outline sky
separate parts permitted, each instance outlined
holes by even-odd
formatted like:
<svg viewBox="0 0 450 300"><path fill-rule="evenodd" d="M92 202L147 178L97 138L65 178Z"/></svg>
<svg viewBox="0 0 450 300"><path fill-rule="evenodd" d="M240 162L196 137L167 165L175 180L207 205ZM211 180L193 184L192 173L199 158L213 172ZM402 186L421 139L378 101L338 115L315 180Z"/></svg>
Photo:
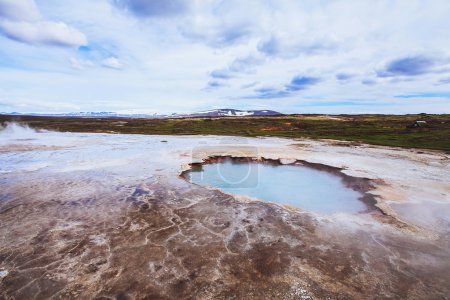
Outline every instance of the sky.
<svg viewBox="0 0 450 300"><path fill-rule="evenodd" d="M450 113L450 1L446 0L345 0L81 0L0 0L0 112L53 113L88 111L107 111L123 113L184 113L220 108L251 109L270 109L286 113L323 113L327 114L354 113Z"/></svg>

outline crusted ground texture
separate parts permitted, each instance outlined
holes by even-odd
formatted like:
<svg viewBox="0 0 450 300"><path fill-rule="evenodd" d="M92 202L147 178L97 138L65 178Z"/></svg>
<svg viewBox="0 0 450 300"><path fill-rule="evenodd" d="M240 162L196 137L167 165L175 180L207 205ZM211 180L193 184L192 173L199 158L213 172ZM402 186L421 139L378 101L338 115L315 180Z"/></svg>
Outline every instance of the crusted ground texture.
<svg viewBox="0 0 450 300"><path fill-rule="evenodd" d="M385 298L408 299L450 299L450 187L449 156L440 152L397 149L331 141L317 141L270 138L231 138L211 136L149 136L39 132L11 125L0 134L0 299L376 299ZM365 190L374 201L373 208L356 215L340 214L324 215L231 195L189 183L179 175L193 164L218 156L253 157L257 159L278 160L283 164L298 161L328 166L350 178L363 178L371 184Z"/></svg>

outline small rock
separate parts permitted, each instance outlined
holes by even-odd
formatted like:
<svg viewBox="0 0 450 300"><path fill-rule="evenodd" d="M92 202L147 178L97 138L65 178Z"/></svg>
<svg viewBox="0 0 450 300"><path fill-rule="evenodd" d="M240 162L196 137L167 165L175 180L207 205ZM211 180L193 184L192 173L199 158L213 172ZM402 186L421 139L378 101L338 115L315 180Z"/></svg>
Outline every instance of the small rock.
<svg viewBox="0 0 450 300"><path fill-rule="evenodd" d="M96 265L102 265L107 263L107 260L103 258L104 259L102 259L97 262L96 261Z"/></svg>
<svg viewBox="0 0 450 300"><path fill-rule="evenodd" d="M98 267L94 264L89 264L87 267L86 271L88 272L86 273L96 273L94 272L98 271Z"/></svg>
<svg viewBox="0 0 450 300"><path fill-rule="evenodd" d="M143 212L149 209L149 207L150 207L148 203L145 203L141 205L139 209L140 212Z"/></svg>
<svg viewBox="0 0 450 300"><path fill-rule="evenodd" d="M171 219L172 222L178 225L182 223L178 218L174 217Z"/></svg>

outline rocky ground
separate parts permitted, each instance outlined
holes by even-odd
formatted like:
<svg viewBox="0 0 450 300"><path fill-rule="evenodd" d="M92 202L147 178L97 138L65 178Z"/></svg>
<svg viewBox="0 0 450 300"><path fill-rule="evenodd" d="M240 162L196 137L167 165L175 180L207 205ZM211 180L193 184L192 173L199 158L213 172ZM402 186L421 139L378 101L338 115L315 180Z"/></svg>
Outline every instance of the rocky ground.
<svg viewBox="0 0 450 300"><path fill-rule="evenodd" d="M342 142L259 138L190 137L54 133L50 132L38 133L28 129L16 127L0 133L0 299L381 299L450 299L450 187L449 156L440 152L395 149ZM377 201L375 209L356 215L340 214L322 215L260 201L251 201L188 183L178 175L191 164L216 155L254 156L256 148L258 158L279 159L285 164L297 160L340 168L347 176L370 179L372 188L369 192Z"/></svg>

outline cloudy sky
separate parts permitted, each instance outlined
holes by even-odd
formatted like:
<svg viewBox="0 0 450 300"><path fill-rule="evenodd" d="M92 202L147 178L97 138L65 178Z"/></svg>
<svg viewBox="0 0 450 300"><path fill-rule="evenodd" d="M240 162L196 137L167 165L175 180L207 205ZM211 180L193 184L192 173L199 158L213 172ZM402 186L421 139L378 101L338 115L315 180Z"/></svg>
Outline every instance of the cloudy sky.
<svg viewBox="0 0 450 300"><path fill-rule="evenodd" d="M289 113L450 113L450 0L360 0L244 0L0 0L0 112L50 112L99 111L161 113L201 111L214 108L271 109Z"/></svg>

